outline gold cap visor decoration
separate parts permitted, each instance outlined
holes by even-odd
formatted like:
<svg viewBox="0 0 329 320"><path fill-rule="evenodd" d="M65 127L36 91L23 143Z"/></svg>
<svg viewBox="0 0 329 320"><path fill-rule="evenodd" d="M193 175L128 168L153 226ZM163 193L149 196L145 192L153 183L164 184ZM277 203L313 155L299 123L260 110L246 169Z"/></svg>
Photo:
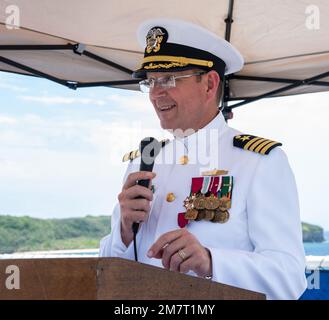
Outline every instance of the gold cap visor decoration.
<svg viewBox="0 0 329 320"><path fill-rule="evenodd" d="M172 72L182 71L190 69L201 69L207 71L213 70L217 71L221 78L225 75L236 72L242 69L243 65L243 59L241 55L230 43L204 28L186 21L170 19L153 19L143 23L138 30L137 34L140 45L144 48L144 56L140 68L133 73L133 77L142 79L146 78L146 72Z"/></svg>

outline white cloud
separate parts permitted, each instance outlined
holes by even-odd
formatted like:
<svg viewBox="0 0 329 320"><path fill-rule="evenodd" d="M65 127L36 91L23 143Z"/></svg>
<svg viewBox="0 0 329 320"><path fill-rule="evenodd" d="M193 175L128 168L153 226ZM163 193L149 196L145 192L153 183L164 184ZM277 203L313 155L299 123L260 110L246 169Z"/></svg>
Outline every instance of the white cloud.
<svg viewBox="0 0 329 320"><path fill-rule="evenodd" d="M35 175L34 170L28 170L26 166L23 161L19 161L19 159L14 159L10 157L8 158L10 159L0 159L0 175L2 183L4 183L5 179L9 179L7 180L13 181L17 179L21 180L22 179L31 179L35 178Z"/></svg>
<svg viewBox="0 0 329 320"><path fill-rule="evenodd" d="M104 106L106 103L106 101L100 99L84 98L71 97L57 96L20 96L19 98L25 101L30 101L48 105L59 104L76 104L93 105Z"/></svg>
<svg viewBox="0 0 329 320"><path fill-rule="evenodd" d="M11 117L0 115L0 125L4 124L5 125L13 125L17 123L17 119L13 117Z"/></svg>
<svg viewBox="0 0 329 320"><path fill-rule="evenodd" d="M26 88L15 85L8 83L4 82L1 78L0 81L0 87L1 89L10 90L16 92L25 92L29 90Z"/></svg>
<svg viewBox="0 0 329 320"><path fill-rule="evenodd" d="M121 165L121 161L124 154L137 148L141 139L147 136L153 136L160 140L164 138L164 131L150 126L146 126L141 120L122 121L111 123L105 123L95 126L89 133L88 140L92 145L96 146L99 151L108 158L110 163L113 165Z"/></svg>
<svg viewBox="0 0 329 320"><path fill-rule="evenodd" d="M148 98L148 96L138 92L136 92L131 95L124 95L114 94L107 97L108 100L116 104L122 111L123 112L141 112L152 113L153 115L153 107L151 103Z"/></svg>

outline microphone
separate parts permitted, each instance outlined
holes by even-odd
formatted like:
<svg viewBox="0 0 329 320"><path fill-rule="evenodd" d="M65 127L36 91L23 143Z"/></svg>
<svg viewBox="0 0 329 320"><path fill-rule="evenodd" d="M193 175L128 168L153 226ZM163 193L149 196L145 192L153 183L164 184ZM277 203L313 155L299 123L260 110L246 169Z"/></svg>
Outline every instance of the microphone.
<svg viewBox="0 0 329 320"><path fill-rule="evenodd" d="M151 137L148 137L143 139L140 143L139 150L141 154L140 172L141 171L147 171L152 172L154 164L154 161L156 157L159 153L161 148L160 144L155 138ZM148 188L150 179L145 179L147 180L140 180L136 183L139 185Z"/></svg>
<svg viewBox="0 0 329 320"><path fill-rule="evenodd" d="M139 149L141 156L140 171L147 171L152 172L155 158L159 154L161 147L160 143L154 137L148 137L141 140L140 144ZM136 239L136 235L138 231L139 227L139 222L134 222L132 225L132 230L134 234L134 242L135 256L135 260L138 261L137 256ZM150 182L149 178L136 181L138 185L148 188ZM144 198L140 196L137 198Z"/></svg>

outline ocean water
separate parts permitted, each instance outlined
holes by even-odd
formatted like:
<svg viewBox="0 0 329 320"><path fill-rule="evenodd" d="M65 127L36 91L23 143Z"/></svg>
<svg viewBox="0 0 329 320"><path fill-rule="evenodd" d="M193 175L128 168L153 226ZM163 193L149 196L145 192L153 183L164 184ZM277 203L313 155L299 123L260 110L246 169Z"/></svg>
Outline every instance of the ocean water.
<svg viewBox="0 0 329 320"><path fill-rule="evenodd" d="M31 252L8 254L0 254L0 259L15 258L39 258L44 257L42 258L63 257L98 257L99 253L99 248L94 249L74 250L47 251L41 252ZM329 230L324 233L326 241L319 243L304 243L305 256L329 256Z"/></svg>
<svg viewBox="0 0 329 320"><path fill-rule="evenodd" d="M320 256L329 256L329 231L325 231L324 234L325 241L321 243L304 243L305 254L307 255Z"/></svg>
<svg viewBox="0 0 329 320"><path fill-rule="evenodd" d="M327 241L320 243L304 243L305 254L307 255L320 256L329 256L329 242L327 239Z"/></svg>

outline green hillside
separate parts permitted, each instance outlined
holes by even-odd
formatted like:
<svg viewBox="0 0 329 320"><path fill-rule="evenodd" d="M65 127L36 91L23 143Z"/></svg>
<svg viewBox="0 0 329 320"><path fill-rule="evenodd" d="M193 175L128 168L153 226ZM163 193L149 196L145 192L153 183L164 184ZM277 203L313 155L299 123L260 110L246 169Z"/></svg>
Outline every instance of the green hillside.
<svg viewBox="0 0 329 320"><path fill-rule="evenodd" d="M324 229L319 226L306 223L302 223L303 237L303 241L306 242L322 242L325 240L324 237Z"/></svg>
<svg viewBox="0 0 329 320"><path fill-rule="evenodd" d="M88 216L81 218L55 219L37 219L26 216L22 217L4 216L0 216L0 253L8 253L26 251L53 250L99 248L99 240L106 235L110 233L110 216L102 216L96 217L92 216ZM304 223L302 224L303 232L303 242L320 242L324 240L322 227Z"/></svg>
<svg viewBox="0 0 329 320"><path fill-rule="evenodd" d="M53 250L75 249L94 248L99 247L99 240L104 236L110 232L110 216L98 216L100 217L88 216L81 218L53 219L37 219L26 216L22 217L4 216L0 216L0 253L8 253L24 251Z"/></svg>

